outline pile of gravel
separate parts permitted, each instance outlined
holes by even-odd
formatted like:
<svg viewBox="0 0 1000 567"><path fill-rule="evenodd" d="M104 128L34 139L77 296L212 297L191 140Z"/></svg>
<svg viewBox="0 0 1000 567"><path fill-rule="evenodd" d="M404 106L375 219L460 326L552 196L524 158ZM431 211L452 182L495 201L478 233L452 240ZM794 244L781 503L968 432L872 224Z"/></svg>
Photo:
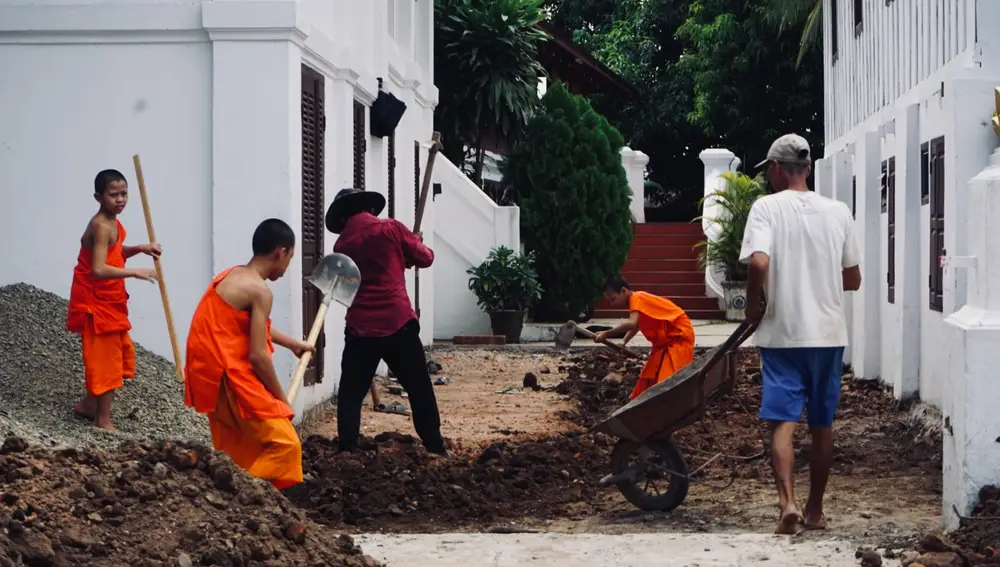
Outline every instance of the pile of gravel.
<svg viewBox="0 0 1000 567"><path fill-rule="evenodd" d="M15 434L41 444L116 447L125 439L170 439L204 441L210 439L206 419L183 404L183 385L177 380L174 364L136 344L136 379L125 383L116 396L112 411L112 421L119 430L117 434L105 432L73 414L72 407L84 395L84 373L79 336L66 331L67 301L56 295L26 284L15 284L0 288L0 432L0 436Z"/></svg>

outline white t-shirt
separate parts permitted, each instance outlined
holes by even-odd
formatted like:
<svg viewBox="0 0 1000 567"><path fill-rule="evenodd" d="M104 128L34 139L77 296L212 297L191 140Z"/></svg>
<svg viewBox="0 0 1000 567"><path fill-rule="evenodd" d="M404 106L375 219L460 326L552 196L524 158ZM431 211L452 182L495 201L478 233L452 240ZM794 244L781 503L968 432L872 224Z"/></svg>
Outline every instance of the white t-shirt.
<svg viewBox="0 0 1000 567"><path fill-rule="evenodd" d="M844 308L843 269L860 265L862 255L855 231L851 210L845 204L809 191L786 190L758 199L752 206L745 231L740 256L741 263L749 263L752 253L759 252L769 255L769 265L765 288L767 308L755 336L756 346L773 348L806 347L832 347L847 346L848 338Z"/></svg>

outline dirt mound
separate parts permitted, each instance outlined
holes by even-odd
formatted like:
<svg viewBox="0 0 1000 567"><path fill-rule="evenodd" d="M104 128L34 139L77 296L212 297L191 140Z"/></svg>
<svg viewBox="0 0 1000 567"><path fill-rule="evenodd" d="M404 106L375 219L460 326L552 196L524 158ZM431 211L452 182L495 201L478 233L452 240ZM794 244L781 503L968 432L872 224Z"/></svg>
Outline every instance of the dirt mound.
<svg viewBox="0 0 1000 567"><path fill-rule="evenodd" d="M935 534L929 534L922 539L916 552L903 552L911 555L919 563L929 565L962 565L973 566L1000 565L1000 524L997 520L1000 515L1000 487L989 485L979 489L979 503L974 507L971 518L962 519L961 527L944 538L940 537Z"/></svg>
<svg viewBox="0 0 1000 567"><path fill-rule="evenodd" d="M377 561L363 555L348 536L339 536L309 521L267 482L254 479L235 466L229 458L202 445L169 442L141 443L129 441L113 451L64 447L51 450L28 446L22 438L8 437L0 450L0 522L7 530L0 533L0 566L78 566L137 567L211 565L230 567L328 566L359 567L378 566Z"/></svg>
<svg viewBox="0 0 1000 567"><path fill-rule="evenodd" d="M310 510L310 516L316 521L334 526L346 525L387 529L431 531L456 526L488 526L501 519L550 518L566 513L570 505L596 504L597 482L606 471L609 447L606 441L574 433L518 444L496 443L474 458L462 457L443 459L428 455L419 442L411 436L385 432L372 440L363 440L360 453L335 455L337 441L313 435L305 441L303 451L304 469L313 479L284 493L293 502Z"/></svg>
<svg viewBox="0 0 1000 567"><path fill-rule="evenodd" d="M559 371L567 373L565 379L557 385L555 392L572 397L579 403L579 410L563 413L564 418L586 427L595 425L613 411L627 403L643 366L643 362L625 356L615 351L588 349L587 351L569 358L569 364L559 367Z"/></svg>

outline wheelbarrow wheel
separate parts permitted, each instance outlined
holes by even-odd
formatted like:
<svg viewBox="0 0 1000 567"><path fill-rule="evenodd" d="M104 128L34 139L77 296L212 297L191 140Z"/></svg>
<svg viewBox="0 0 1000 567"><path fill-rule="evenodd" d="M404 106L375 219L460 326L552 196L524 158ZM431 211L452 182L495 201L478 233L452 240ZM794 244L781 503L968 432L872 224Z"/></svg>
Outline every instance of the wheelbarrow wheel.
<svg viewBox="0 0 1000 567"><path fill-rule="evenodd" d="M685 499L689 488L688 467L684 457L672 439L650 440L644 444L622 439L614 447L611 457L612 475L628 477L616 482L616 487L629 502L641 510L650 511L671 511L680 505Z"/></svg>

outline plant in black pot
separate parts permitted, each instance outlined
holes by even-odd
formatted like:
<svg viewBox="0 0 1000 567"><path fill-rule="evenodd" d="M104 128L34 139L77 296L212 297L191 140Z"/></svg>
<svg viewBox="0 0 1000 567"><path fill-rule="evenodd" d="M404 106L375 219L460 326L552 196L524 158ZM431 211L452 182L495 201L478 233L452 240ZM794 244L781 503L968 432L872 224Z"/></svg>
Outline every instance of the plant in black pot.
<svg viewBox="0 0 1000 567"><path fill-rule="evenodd" d="M486 260L478 266L469 269L469 289L476 295L478 304L490 317L493 335L505 335L506 342L514 343L519 342L527 310L541 297L542 291L534 265L534 253L520 254L509 248L500 246L491 250Z"/></svg>

